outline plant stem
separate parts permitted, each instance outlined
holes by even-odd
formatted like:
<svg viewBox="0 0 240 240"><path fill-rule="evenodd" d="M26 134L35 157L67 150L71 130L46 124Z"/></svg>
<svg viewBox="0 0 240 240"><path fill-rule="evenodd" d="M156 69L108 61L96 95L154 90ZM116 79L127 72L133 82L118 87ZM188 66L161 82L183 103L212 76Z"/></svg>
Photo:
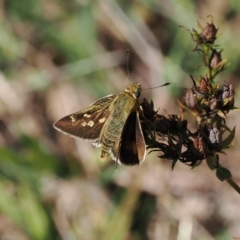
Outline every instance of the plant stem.
<svg viewBox="0 0 240 240"><path fill-rule="evenodd" d="M228 184L240 194L240 188L232 179L232 178L228 179L227 180Z"/></svg>

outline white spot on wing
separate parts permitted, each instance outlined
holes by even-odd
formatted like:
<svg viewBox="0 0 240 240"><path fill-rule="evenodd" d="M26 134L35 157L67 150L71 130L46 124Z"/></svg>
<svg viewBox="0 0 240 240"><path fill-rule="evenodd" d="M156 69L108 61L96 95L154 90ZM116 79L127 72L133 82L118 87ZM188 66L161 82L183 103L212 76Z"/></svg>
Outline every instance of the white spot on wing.
<svg viewBox="0 0 240 240"><path fill-rule="evenodd" d="M87 124L88 126L93 127L94 125L94 123L91 119Z"/></svg>
<svg viewBox="0 0 240 240"><path fill-rule="evenodd" d="M73 115L71 116L70 117L72 122L74 123L76 120Z"/></svg>
<svg viewBox="0 0 240 240"><path fill-rule="evenodd" d="M82 115L87 118L91 117L91 115L87 114Z"/></svg>
<svg viewBox="0 0 240 240"><path fill-rule="evenodd" d="M99 123L101 123L105 122L106 118L104 117L100 119L99 118Z"/></svg>

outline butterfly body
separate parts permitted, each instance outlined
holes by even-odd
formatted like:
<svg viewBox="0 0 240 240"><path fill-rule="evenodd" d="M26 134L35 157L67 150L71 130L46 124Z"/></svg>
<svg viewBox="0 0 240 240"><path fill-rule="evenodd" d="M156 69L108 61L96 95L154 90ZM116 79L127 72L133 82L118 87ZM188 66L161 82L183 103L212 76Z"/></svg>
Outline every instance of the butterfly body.
<svg viewBox="0 0 240 240"><path fill-rule="evenodd" d="M139 98L141 91L141 85L138 83L130 83L123 92L118 95L109 95L98 100L92 104L87 108L75 113L66 116L54 123L54 127L58 130L73 137L87 140L91 142L96 146L101 148L101 155L100 157L103 161L107 159L109 155L117 162L127 165L131 165L140 164L145 158L146 152L146 148L144 139L139 118L140 106Z"/></svg>

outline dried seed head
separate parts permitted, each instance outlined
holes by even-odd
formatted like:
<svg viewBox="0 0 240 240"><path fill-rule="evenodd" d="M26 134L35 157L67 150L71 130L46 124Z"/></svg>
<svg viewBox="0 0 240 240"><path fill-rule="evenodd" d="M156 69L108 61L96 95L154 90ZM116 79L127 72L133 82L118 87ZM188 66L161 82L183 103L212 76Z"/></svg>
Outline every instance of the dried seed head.
<svg viewBox="0 0 240 240"><path fill-rule="evenodd" d="M198 136L199 137L194 138L193 143L191 147L191 151L195 154L194 155L201 157L206 157L207 153L207 147L205 143L204 142L202 137Z"/></svg>
<svg viewBox="0 0 240 240"><path fill-rule="evenodd" d="M171 129L171 120L165 117L160 115L156 115L156 119L155 117L157 125L156 126L156 130L157 132L165 134L169 132L169 129Z"/></svg>
<svg viewBox="0 0 240 240"><path fill-rule="evenodd" d="M154 111L154 106L152 101L150 102L149 102L144 98L140 106L141 110L142 109L141 113L140 118L144 118L142 119L144 120L148 119L149 120L153 119L156 113L156 111Z"/></svg>

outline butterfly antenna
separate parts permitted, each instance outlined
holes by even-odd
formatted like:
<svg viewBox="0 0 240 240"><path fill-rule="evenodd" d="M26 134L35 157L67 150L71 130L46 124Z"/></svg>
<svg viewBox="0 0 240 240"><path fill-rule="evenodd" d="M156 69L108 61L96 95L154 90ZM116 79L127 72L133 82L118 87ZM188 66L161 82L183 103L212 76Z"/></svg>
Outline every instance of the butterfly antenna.
<svg viewBox="0 0 240 240"><path fill-rule="evenodd" d="M130 51L131 50L127 49L126 61L127 67L127 75L129 76L130 75L129 68L129 61Z"/></svg>
<svg viewBox="0 0 240 240"><path fill-rule="evenodd" d="M155 87L143 89L141 90L148 90L157 88L169 85L171 84L168 82L166 83L165 83L161 85Z"/></svg>

